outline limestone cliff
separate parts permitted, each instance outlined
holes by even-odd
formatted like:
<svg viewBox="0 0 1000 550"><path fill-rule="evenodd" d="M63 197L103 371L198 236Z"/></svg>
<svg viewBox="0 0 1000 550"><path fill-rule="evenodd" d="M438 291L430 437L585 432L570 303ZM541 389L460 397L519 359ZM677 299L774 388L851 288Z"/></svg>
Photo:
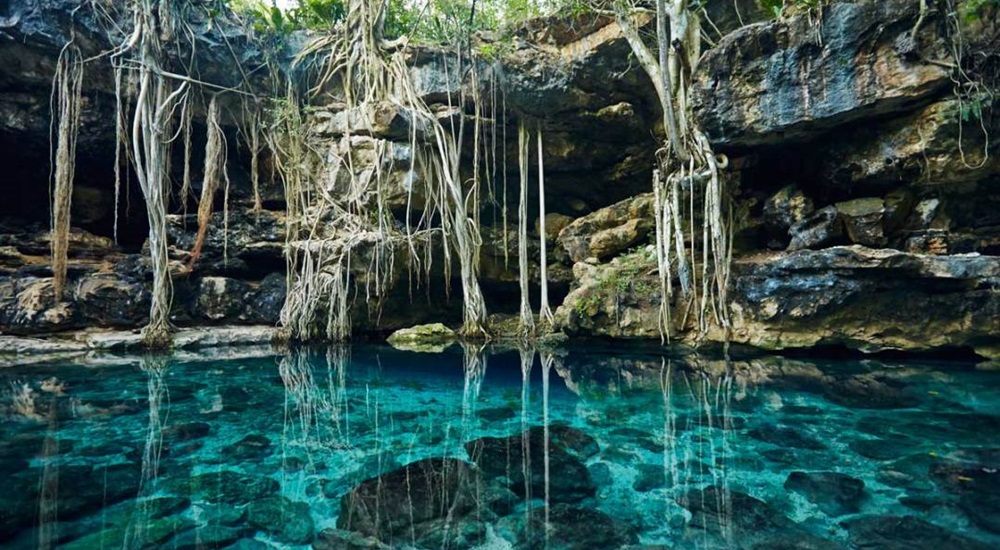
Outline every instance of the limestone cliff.
<svg viewBox="0 0 1000 550"><path fill-rule="evenodd" d="M739 228L731 283L734 326L728 334L713 330L706 337L773 349L836 345L865 351L967 349L992 357L1000 347L1000 142L993 98L957 99L947 19L937 11L911 36L920 8L916 0L834 2L820 11L771 21L751 2L738 2L745 20L735 17L731 2L708 2L719 31L694 74L695 114L714 146L731 159L726 174ZM497 203L477 205L484 222L479 272L490 311L515 314L518 289L513 209L506 228L497 204L504 198L516 205L516 127L522 119L545 128L550 280L559 328L574 336L659 339L656 310L660 300L655 261L646 250L652 228L649 192L653 156L661 130L656 96L614 21L599 16L531 21L515 34L512 46L480 36L479 49L503 52L476 59L477 75L497 84L487 98L496 136L510 136L499 148L497 171L509 171L511 186L495 181ZM143 214L135 199L115 206L112 187L113 115L108 75L98 72L88 77L71 247L70 290L64 303L53 302L48 258L48 87L58 49L71 32L94 53L107 47L105 35L79 1L15 1L0 6L0 83L0 136L7 176L0 220L0 333L33 335L94 327L137 328L147 316L149 269L142 254ZM285 295L285 200L278 182L263 181L263 211L250 211L249 154L229 125L232 187L228 220L215 213L203 255L194 272L177 274L173 321L180 326L275 324ZM336 152L348 138L356 149L387 147L403 162L411 129L407 113L383 105L370 120L332 104L310 106L306 130L319 150ZM383 332L422 322L459 320L459 295L449 298L441 281L415 292L401 270L395 290L375 311L357 297L354 329L360 333ZM223 84L256 62L255 75L274 69L235 27L202 21L196 51L202 79ZM449 100L474 92L468 75L451 70L452 54L436 48L412 47L408 52L411 79L423 99L442 117L472 119ZM978 73L996 76L1000 60L997 22L982 21L966 36L967 52ZM183 199L171 205L170 254L178 266L189 257L197 224ZM384 195L399 220L421 203L400 163L376 168L393 172ZM121 221L118 245L110 237L116 207ZM537 276L538 246L529 247L532 277ZM362 278L368 266L358 257L351 268ZM360 129L358 120L377 121Z"/></svg>

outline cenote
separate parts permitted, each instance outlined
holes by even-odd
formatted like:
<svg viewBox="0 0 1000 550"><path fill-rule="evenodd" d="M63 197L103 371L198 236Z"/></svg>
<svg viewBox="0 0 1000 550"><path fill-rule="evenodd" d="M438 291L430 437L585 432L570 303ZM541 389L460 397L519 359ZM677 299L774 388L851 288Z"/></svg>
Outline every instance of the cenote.
<svg viewBox="0 0 1000 550"><path fill-rule="evenodd" d="M994 548L1000 545L1000 390L995 373L958 363L791 359L773 356L728 360L580 347L567 352L459 347L440 353L407 352L373 344L230 358L210 355L103 356L99 359L7 368L0 372L2 399L0 542L5 548L410 548L811 548Z"/></svg>

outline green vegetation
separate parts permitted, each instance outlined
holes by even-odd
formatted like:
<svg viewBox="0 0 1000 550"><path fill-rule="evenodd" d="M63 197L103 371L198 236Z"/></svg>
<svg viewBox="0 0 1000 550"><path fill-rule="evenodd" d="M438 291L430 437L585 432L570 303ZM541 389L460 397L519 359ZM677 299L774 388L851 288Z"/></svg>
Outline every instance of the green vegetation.
<svg viewBox="0 0 1000 550"><path fill-rule="evenodd" d="M824 3L824 0L757 0L760 7L765 10L775 18L779 18L796 13L804 12L817 7Z"/></svg>
<svg viewBox="0 0 1000 550"><path fill-rule="evenodd" d="M986 20L988 16L992 17L996 17L999 10L1000 12L1000 0L967 0L961 8L962 15L966 21L970 22L980 20Z"/></svg>
<svg viewBox="0 0 1000 550"><path fill-rule="evenodd" d="M451 44L463 42L474 33L482 31L498 32L508 30L515 24L543 14L537 0L477 0L473 2L465 0L419 0L413 3L402 0L388 0L385 9L384 34L389 40L404 36L415 41L425 43ZM301 0L297 8L283 10L277 7L269 0L227 0L233 10L250 18L255 29L261 33L284 35L300 30L326 30L345 20L347 9L346 0ZM578 0L574 0L572 5L585 6Z"/></svg>
<svg viewBox="0 0 1000 550"><path fill-rule="evenodd" d="M250 18L255 29L259 32L273 34L284 35L296 30L311 29L317 30L328 29L338 22L343 20L346 14L346 6L343 0L301 0L298 8L284 10L280 9L267 0L230 0L230 7L235 11L246 15Z"/></svg>
<svg viewBox="0 0 1000 550"><path fill-rule="evenodd" d="M654 273L656 269L656 262L643 247L637 247L614 259L611 265L603 269L598 278L598 283L593 292L574 304L574 308L577 314L588 317L596 315L605 297L613 297L618 300L630 295L640 299L656 294L659 290Z"/></svg>

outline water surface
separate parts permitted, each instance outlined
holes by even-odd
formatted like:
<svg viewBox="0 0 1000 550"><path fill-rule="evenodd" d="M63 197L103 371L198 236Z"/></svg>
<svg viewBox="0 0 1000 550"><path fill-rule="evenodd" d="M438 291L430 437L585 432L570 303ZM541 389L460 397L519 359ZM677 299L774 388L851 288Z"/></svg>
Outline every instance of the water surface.
<svg viewBox="0 0 1000 550"><path fill-rule="evenodd" d="M729 361L590 349L561 354L455 348L443 354L406 353L379 346L354 346L243 359L124 357L83 364L53 364L0 370L0 546L11 548L580 548L925 548L1000 548L1000 373L978 371L970 364L863 361L809 361L770 357Z"/></svg>

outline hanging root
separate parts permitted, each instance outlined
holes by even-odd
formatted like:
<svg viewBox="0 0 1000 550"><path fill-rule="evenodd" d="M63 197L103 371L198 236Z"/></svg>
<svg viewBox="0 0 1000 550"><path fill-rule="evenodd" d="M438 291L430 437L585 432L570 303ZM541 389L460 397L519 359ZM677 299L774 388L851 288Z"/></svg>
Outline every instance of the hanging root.
<svg viewBox="0 0 1000 550"><path fill-rule="evenodd" d="M538 177L539 209L540 253L540 306L539 319L551 329L554 322L554 317L549 303L548 294L547 253L547 241L545 217L546 213L545 198L543 144L542 131L540 127L537 131Z"/></svg>
<svg viewBox="0 0 1000 550"><path fill-rule="evenodd" d="M205 154L204 174L201 194L198 207L198 229L196 238L187 267L190 272L199 258L206 238L211 217L214 196L219 187L220 182L226 169L226 154L223 132L219 121L218 96L214 94L209 104L207 119L207 138Z"/></svg>
<svg viewBox="0 0 1000 550"><path fill-rule="evenodd" d="M80 50L71 42L64 47L59 56L53 81L51 103L53 127L58 118L58 125L55 131L56 148L53 160L54 169L53 184L51 242L52 268L54 279L54 294L57 302L62 300L66 283L71 201L76 158L76 144L79 126L83 72L83 61Z"/></svg>
<svg viewBox="0 0 1000 550"><path fill-rule="evenodd" d="M467 337L485 336L486 308L476 271L480 241L477 210L468 211L469 198L476 206L479 190L478 173L467 191L458 172L464 119L447 130L414 88L401 51L388 53L382 48L381 33L384 3L371 0L351 0L344 30L313 41L295 61L300 64L315 55L323 55L323 67L310 95L315 96L337 89L335 95L361 116L372 116L376 104L390 104L409 113L412 123L409 149L411 156L405 184L412 198L414 185L424 186L425 210L414 225L408 200L404 231L398 227L384 200L393 161L391 148L376 140L373 161L371 153L355 154L350 133L333 147L303 138L300 113L285 113L283 123L274 125L268 142L285 185L288 212L289 265L288 293L281 321L292 339L306 339L323 335L328 339L345 339L350 333L350 297L363 291L371 309L379 304L394 282L395 256L399 250L407 251L407 269L430 273L432 238L441 237L446 282L450 278L453 255L458 257L464 304L462 334ZM364 277L351 277L352 260L371 258ZM309 170L309 159L319 157L328 168L324 174ZM314 320L322 320L321 309L326 309L325 328L317 328ZM298 110L297 103L289 100L290 109ZM423 260L416 247L424 246Z"/></svg>
<svg viewBox="0 0 1000 550"><path fill-rule="evenodd" d="M175 90L162 69L163 50L161 41L171 37L171 3L151 0L138 0L134 6L135 26L133 35L122 45L115 57L129 53L135 57L128 62L137 65L138 89L136 93L131 138L133 168L145 200L149 227L148 240L153 277L149 324L142 330L143 345L152 348L169 347L172 341L169 317L172 299L172 283L169 271L166 223L166 205L169 193L169 179L168 174L171 131L176 110L187 98L189 83L184 81Z"/></svg>
<svg viewBox="0 0 1000 550"><path fill-rule="evenodd" d="M518 241L519 277L521 297L520 312L520 326L521 336L526 338L534 335L535 327L529 299L529 283L527 237L528 222L527 217L528 187L528 162L530 135L523 120L519 122L518 141L520 176L520 192L518 222Z"/></svg>

